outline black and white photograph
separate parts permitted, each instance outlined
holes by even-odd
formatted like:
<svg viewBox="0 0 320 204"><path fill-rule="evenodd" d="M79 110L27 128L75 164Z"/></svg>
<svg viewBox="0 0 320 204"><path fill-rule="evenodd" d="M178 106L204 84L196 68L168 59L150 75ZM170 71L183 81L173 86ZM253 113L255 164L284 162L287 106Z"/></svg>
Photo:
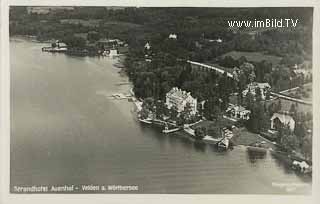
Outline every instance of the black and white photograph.
<svg viewBox="0 0 320 204"><path fill-rule="evenodd" d="M9 194L227 194L246 195L313 195L313 159L314 115L313 64L314 37L314 7L217 7L213 4L209 7L89 6L47 6L11 5L8 9L10 89L10 139Z"/></svg>

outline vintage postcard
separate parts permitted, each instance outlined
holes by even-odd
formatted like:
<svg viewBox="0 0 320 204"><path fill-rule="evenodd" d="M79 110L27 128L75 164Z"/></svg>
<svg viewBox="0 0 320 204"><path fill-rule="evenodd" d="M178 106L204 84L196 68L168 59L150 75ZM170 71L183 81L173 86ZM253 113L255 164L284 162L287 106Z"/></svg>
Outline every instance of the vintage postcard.
<svg viewBox="0 0 320 204"><path fill-rule="evenodd" d="M316 4L309 4L298 6L246 7L242 5L226 6L217 6L213 3L203 6L138 5L113 5L53 4L29 5L27 1L23 4L6 4L7 37L1 37L3 46L8 46L7 54L3 55L8 68L0 74L10 73L7 86L8 108L6 116L10 118L7 126L8 140L9 158L7 190L10 196L29 195L66 196L84 194L127 196L122 194L149 195L154 194L195 195L215 196L224 195L283 195L312 197L315 186L314 181L316 165L314 158L315 116L315 82L315 41L319 36L314 34L319 22Z"/></svg>

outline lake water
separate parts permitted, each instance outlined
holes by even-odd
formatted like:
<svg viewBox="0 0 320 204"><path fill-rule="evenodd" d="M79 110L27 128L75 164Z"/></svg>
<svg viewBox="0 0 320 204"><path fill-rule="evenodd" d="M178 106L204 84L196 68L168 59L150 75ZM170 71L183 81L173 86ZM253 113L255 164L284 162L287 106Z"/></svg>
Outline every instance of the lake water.
<svg viewBox="0 0 320 204"><path fill-rule="evenodd" d="M176 135L164 135L159 130L146 126L141 125L137 120L134 111L134 104L125 100L112 100L108 96L114 93L129 93L130 85L119 85L119 83L128 81L126 77L119 74L119 69L112 65L117 61L109 58L73 57L62 54L43 53L40 48L48 45L19 39L11 39L10 45L11 75L11 192L14 186L67 185L80 185L84 184L105 185L135 185L139 186L139 191L123 192L106 191L97 193L170 193L237 194L303 194L311 192L311 186L310 179L305 179L297 175L269 154L263 156L249 155L245 147L237 146L232 151L222 152L217 152L213 146L197 144L183 137Z"/></svg>

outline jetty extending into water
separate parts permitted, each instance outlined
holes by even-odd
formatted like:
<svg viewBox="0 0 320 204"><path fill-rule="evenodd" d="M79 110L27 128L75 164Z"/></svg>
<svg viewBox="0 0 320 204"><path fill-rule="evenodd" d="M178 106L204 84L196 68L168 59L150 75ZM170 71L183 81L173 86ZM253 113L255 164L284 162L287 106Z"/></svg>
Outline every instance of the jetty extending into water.
<svg viewBox="0 0 320 204"><path fill-rule="evenodd" d="M166 134L171 133L178 131L179 131L183 128L180 127L176 127L178 128L169 129L165 128L165 129L161 131Z"/></svg>
<svg viewBox="0 0 320 204"><path fill-rule="evenodd" d="M56 53L54 52L61 53L67 52L67 49L68 51L67 47L43 47L42 50L44 52L51 52Z"/></svg>
<svg viewBox="0 0 320 204"><path fill-rule="evenodd" d="M129 99L133 99L132 98L131 94L116 93L113 94L108 97L110 97L117 100Z"/></svg>

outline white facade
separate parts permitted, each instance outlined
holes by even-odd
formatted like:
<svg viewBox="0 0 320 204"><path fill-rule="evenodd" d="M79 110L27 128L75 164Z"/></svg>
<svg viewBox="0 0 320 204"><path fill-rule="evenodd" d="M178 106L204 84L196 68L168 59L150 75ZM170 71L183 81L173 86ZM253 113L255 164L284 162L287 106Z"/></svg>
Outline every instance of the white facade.
<svg viewBox="0 0 320 204"><path fill-rule="evenodd" d="M277 113L274 113L271 119L270 118L271 122L271 129L277 129L277 121L281 123L286 126L288 126L291 131L293 131L295 127L295 122L291 116L289 115Z"/></svg>
<svg viewBox="0 0 320 204"><path fill-rule="evenodd" d="M103 56L114 57L119 55L118 50L114 49L109 49L111 50L105 50L102 54Z"/></svg>
<svg viewBox="0 0 320 204"><path fill-rule="evenodd" d="M233 118L238 119L249 120L251 111L246 109L245 108L241 106L237 106L232 104L233 105L229 104L231 105L227 108L226 112Z"/></svg>
<svg viewBox="0 0 320 204"><path fill-rule="evenodd" d="M218 38L219 39L210 39L209 42L215 42L222 43L223 42L222 39Z"/></svg>
<svg viewBox="0 0 320 204"><path fill-rule="evenodd" d="M149 43L150 42L147 42L144 47L146 48L144 49L150 50L151 46Z"/></svg>
<svg viewBox="0 0 320 204"><path fill-rule="evenodd" d="M177 39L177 35L175 34L170 34L169 37L169 39Z"/></svg>
<svg viewBox="0 0 320 204"><path fill-rule="evenodd" d="M256 89L259 88L261 93L261 97L263 101L264 100L266 99L266 94L269 90L270 92L271 86L267 83L256 83L256 82L248 84L246 89L242 92L244 98L246 96L249 91L253 96L256 96Z"/></svg>
<svg viewBox="0 0 320 204"><path fill-rule="evenodd" d="M173 107L175 107L178 112L182 112L188 104L190 104L191 112L192 115L195 115L197 112L197 99L193 98L190 93L182 90L176 87L173 87L166 95L166 104L169 110L170 109Z"/></svg>

